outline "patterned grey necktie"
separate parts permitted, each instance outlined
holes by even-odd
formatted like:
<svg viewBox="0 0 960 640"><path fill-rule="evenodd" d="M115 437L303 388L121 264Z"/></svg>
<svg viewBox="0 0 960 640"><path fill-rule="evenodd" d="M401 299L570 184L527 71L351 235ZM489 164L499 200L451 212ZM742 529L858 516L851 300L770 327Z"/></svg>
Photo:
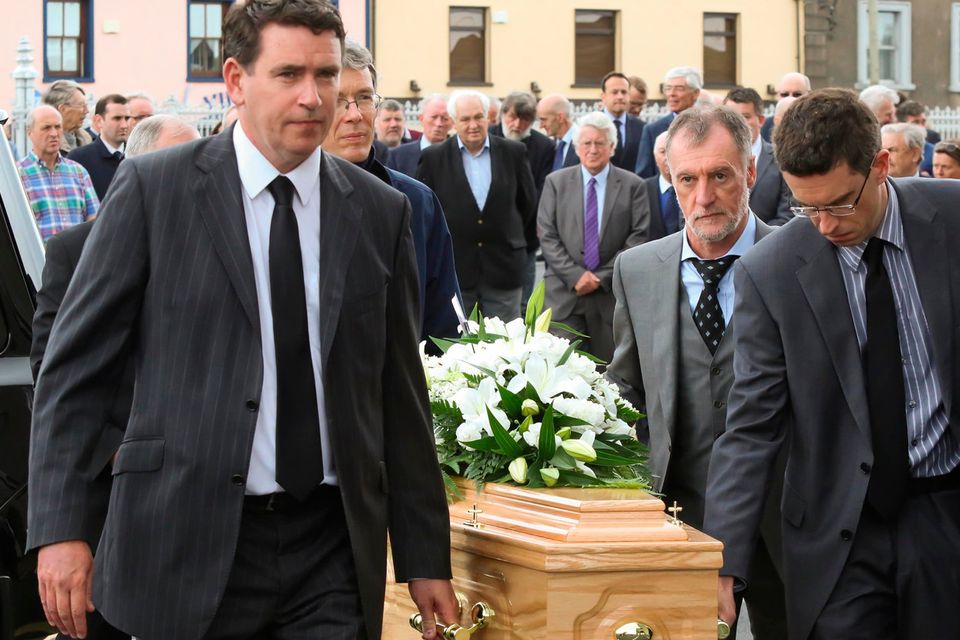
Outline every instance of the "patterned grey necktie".
<svg viewBox="0 0 960 640"><path fill-rule="evenodd" d="M698 330L711 354L715 354L725 330L725 324L722 310L719 300L718 291L720 282L724 275L739 256L730 255L714 260L708 260L690 259L703 281L704 287L693 313L693 317Z"/></svg>

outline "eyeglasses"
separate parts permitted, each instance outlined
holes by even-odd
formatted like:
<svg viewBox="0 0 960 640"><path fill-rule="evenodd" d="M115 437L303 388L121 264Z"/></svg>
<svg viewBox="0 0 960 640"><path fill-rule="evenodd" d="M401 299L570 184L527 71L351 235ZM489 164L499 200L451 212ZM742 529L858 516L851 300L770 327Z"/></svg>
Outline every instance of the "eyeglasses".
<svg viewBox="0 0 960 640"><path fill-rule="evenodd" d="M355 96L354 100L348 100L343 97L338 97L336 104L337 111L347 111L352 103L356 106L358 111L367 113L375 111L380 106L382 98L376 94L362 94Z"/></svg>
<svg viewBox="0 0 960 640"><path fill-rule="evenodd" d="M794 91L792 92L782 91L778 93L780 98L784 98L789 97L799 98L806 94L802 91Z"/></svg>
<svg viewBox="0 0 960 640"><path fill-rule="evenodd" d="M665 85L663 88L663 94L674 92L672 93L686 93L689 89L688 85Z"/></svg>
<svg viewBox="0 0 960 640"><path fill-rule="evenodd" d="M843 217L853 215L860 200L870 176L870 171L868 171L860 190L854 202L848 205L836 205L819 207L813 206L791 206L790 209L793 215L810 218L816 217L822 213L825 213L835 217Z"/></svg>

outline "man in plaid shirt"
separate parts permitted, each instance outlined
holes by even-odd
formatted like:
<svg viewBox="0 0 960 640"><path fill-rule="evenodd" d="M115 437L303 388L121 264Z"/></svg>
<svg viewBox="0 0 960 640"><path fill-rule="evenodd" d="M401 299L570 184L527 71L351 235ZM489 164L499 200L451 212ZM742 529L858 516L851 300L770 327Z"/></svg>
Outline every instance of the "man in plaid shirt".
<svg viewBox="0 0 960 640"><path fill-rule="evenodd" d="M33 150L17 163L18 171L44 243L51 236L69 227L96 218L99 202L88 172L80 164L62 157L60 153L62 130L62 117L56 109L47 105L42 105L32 110L27 119L27 127Z"/></svg>

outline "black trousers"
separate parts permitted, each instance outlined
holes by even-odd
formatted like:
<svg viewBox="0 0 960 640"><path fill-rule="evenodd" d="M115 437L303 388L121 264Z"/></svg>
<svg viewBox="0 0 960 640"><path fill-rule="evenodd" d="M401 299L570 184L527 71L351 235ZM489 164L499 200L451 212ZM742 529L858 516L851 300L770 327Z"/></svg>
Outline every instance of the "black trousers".
<svg viewBox="0 0 960 640"><path fill-rule="evenodd" d="M245 500L237 549L225 595L204 640L240 640L249 638L259 640L364 640L366 636L357 586L357 581L339 489L325 485L318 488L307 502L299 503L287 495L249 497Z"/></svg>
<svg viewBox="0 0 960 640"><path fill-rule="evenodd" d="M960 481L955 486L931 491L915 491L908 497L896 522L885 522L869 505L865 506L843 571L811 634L812 640L862 640L890 637L908 638L918 640L960 638ZM959 469L949 475L956 480L960 480Z"/></svg>
<svg viewBox="0 0 960 640"><path fill-rule="evenodd" d="M752 633L755 640L786 640L788 636L787 630L785 590L782 579L776 569L763 537L759 537L750 569L749 586L742 594L749 613Z"/></svg>
<svg viewBox="0 0 960 640"><path fill-rule="evenodd" d="M130 640L130 635L122 632L116 629L103 619L98 610L86 615L87 625L87 640ZM69 636L62 634L58 634L57 640L69 640Z"/></svg>

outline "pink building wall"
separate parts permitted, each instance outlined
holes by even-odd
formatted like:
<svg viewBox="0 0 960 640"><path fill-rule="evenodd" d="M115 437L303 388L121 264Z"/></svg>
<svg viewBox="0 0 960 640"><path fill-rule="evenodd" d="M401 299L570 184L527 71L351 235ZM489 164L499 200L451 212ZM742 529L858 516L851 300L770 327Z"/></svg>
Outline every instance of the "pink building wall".
<svg viewBox="0 0 960 640"><path fill-rule="evenodd" d="M81 83L87 93L96 97L111 93L126 94L140 92L148 94L159 104L172 96L177 102L200 106L205 104L204 97L216 104L225 92L222 82L187 82L187 0L93 0L93 82ZM32 47L34 58L33 66L38 72L36 84L38 90L43 91L49 83L43 83L43 0L2 0L2 18L0 22L0 108L11 111L15 95L15 85L11 74L16 67L16 47L21 37L26 35ZM362 43L366 43L367 0L340 0L340 9L349 35ZM117 33L105 33L105 27L119 26Z"/></svg>

